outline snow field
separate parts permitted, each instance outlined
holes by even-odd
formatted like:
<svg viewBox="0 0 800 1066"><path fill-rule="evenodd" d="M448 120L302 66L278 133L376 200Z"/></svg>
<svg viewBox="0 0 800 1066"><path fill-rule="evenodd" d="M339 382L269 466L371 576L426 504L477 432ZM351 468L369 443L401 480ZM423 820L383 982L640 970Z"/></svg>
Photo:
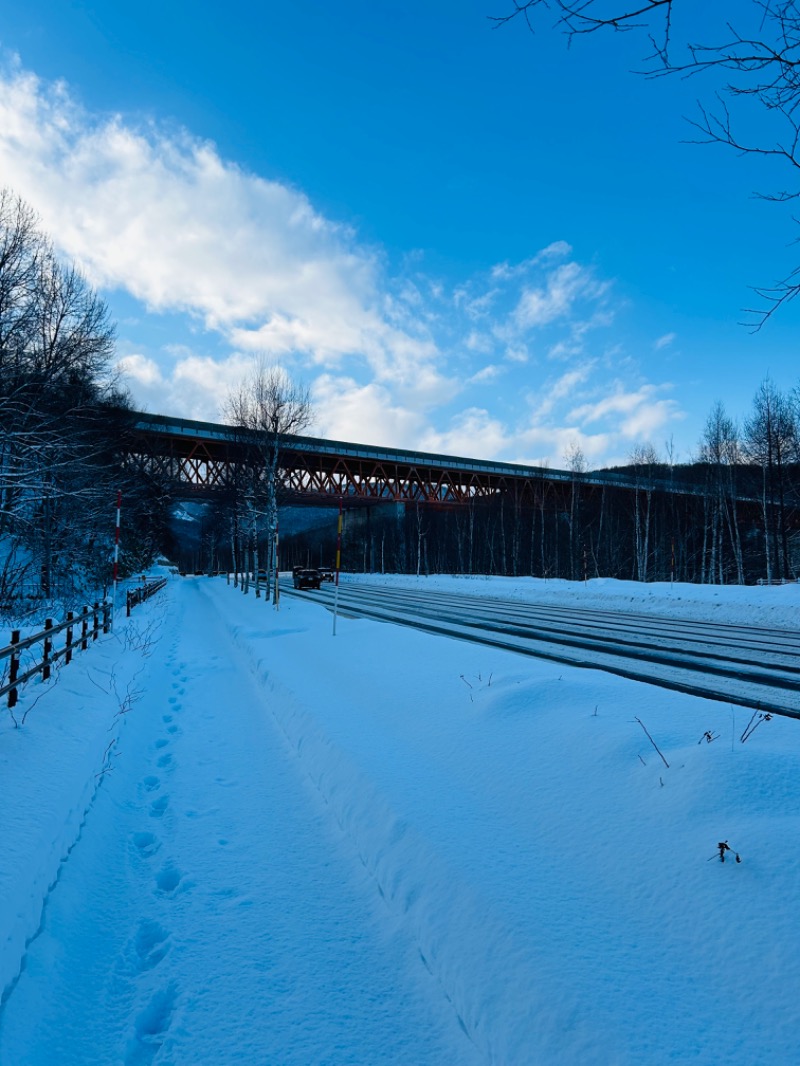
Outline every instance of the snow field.
<svg viewBox="0 0 800 1066"><path fill-rule="evenodd" d="M309 671L307 640L285 632L279 673L311 719L294 725L303 761L349 828L390 901L393 883L415 883L410 929L478 1047L494 1062L526 1062L535 1048L538 1062L662 1061L674 1054L702 1061L749 1061L740 1046L757 1055L772 1047L796 1047L794 993L800 986L790 900L795 896L796 857L777 859L762 820L776 818L797 794L790 769L797 766L797 723L783 719L764 723L745 746L737 740L750 715L729 706L661 691L590 671L576 671L368 622L341 620L336 649L320 632ZM772 925L782 925L780 957L786 984L765 1016L760 996L755 1007L749 982L763 967L764 946L774 951ZM748 824L746 865L718 864L715 844L726 837L742 851L737 826ZM416 838L404 852L391 835L396 824L413 828ZM769 917L755 914L749 898L754 890L769 895ZM671 763L668 771L634 717L643 719ZM761 793L767 798L753 831L750 797ZM259 648L259 633L240 626L242 643ZM283 602L280 614L307 612L309 605ZM331 679L327 694L320 695L320 675ZM707 728L719 739L697 744ZM274 704L286 713L287 691ZM370 794L379 781L380 806Z"/></svg>
<svg viewBox="0 0 800 1066"><path fill-rule="evenodd" d="M6 795L0 889L15 905L0 916L4 993L0 1022L0 1063L41 1063L432 1063L787 1063L799 1056L800 955L796 920L800 781L800 723L775 717L739 743L750 714L739 708L375 622L341 618L333 639L330 614L312 602L283 597L280 611L217 580L184 579L139 611L159 625L159 639L147 660L119 635L63 670L55 687L29 686L21 706L46 690L22 730L0 727L0 766ZM708 590L669 589L689 618L728 613L745 612L790 626L796 589L717 590L715 607ZM540 599L558 584L567 603L588 593L582 584L500 582L498 595ZM125 716L97 686L113 660L118 693L135 673L142 697ZM441 587L495 590L496 582L435 579ZM597 601L626 601L635 587L592 590ZM715 844L726 838L744 861L719 863ZM647 586L640 597L661 614L672 606ZM667 768L635 719L642 719L668 761Z"/></svg>

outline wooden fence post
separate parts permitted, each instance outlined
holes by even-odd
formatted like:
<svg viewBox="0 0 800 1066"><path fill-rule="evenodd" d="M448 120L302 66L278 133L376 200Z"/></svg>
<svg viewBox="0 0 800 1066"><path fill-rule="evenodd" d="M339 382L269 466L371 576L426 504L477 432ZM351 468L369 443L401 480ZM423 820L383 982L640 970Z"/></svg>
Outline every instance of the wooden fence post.
<svg viewBox="0 0 800 1066"><path fill-rule="evenodd" d="M108 634L110 627L110 603L105 599L102 606L103 608L103 633Z"/></svg>
<svg viewBox="0 0 800 1066"><path fill-rule="evenodd" d="M65 664L70 664L72 657L72 646L73 628L72 623L74 616L73 611L67 611L67 620L70 624L67 626L66 633L66 637Z"/></svg>
<svg viewBox="0 0 800 1066"><path fill-rule="evenodd" d="M95 602L93 606L94 609L93 614L93 632L92 636L93 642L97 640L99 633L99 603Z"/></svg>
<svg viewBox="0 0 800 1066"><path fill-rule="evenodd" d="M49 679L51 675L51 668L50 661L52 650L52 636L45 635L43 643L42 678L44 682ZM47 618L44 627L45 634L49 633L53 626L53 622L51 618Z"/></svg>
<svg viewBox="0 0 800 1066"><path fill-rule="evenodd" d="M16 680L19 672L19 652L12 651L10 659L9 676L9 682L13 684ZM9 692L8 705L9 708L16 706L18 693L16 687L12 687ZM18 644L20 640L20 630L12 630L11 641L12 646Z"/></svg>
<svg viewBox="0 0 800 1066"><path fill-rule="evenodd" d="M88 606L84 605L82 612L81 627L81 648L84 652L88 647Z"/></svg>

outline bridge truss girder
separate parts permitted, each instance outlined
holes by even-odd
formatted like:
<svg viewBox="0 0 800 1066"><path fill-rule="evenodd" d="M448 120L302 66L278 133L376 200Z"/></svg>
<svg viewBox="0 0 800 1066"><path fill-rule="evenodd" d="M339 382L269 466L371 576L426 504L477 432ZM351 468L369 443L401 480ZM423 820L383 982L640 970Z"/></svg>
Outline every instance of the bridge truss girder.
<svg viewBox="0 0 800 1066"><path fill-rule="evenodd" d="M461 504L520 489L519 480L478 471L466 471L366 457L338 456L294 448L280 448L277 475L278 493L285 498L304 498L330 502L344 496L350 502L377 503L397 502L436 505ZM214 441L150 433L135 435L125 452L128 465L180 493L209 498L234 494L245 485L252 485L266 467L256 448L230 440Z"/></svg>

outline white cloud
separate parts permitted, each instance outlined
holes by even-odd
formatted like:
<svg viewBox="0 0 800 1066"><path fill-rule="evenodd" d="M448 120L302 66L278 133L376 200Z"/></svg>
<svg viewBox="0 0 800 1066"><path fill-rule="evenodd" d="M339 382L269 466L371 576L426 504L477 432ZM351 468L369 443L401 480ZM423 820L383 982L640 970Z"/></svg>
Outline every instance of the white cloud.
<svg viewBox="0 0 800 1066"><path fill-rule="evenodd" d="M386 388L374 382L362 385L351 378L326 374L319 377L312 386L312 400L316 415L316 431L327 438L400 448L419 448L418 437L425 426L420 412L395 403Z"/></svg>
<svg viewBox="0 0 800 1066"><path fill-rule="evenodd" d="M544 286L525 289L514 312L515 321L520 329L529 329L544 326L569 315L578 298L599 299L608 290L608 283L596 281L591 272L574 262L569 262L558 267L549 273Z"/></svg>
<svg viewBox="0 0 800 1066"><path fill-rule="evenodd" d="M501 454L508 448L510 441L509 434L503 423L483 408L472 407L459 413L452 421L448 429L441 432L430 429L421 438L419 447L423 450L443 454L489 459Z"/></svg>
<svg viewBox="0 0 800 1066"><path fill-rule="evenodd" d="M570 443L578 443L590 462L599 462L680 416L678 405L657 386L645 383L619 337L603 342L604 355L590 349L598 331L609 328L620 305L610 282L574 259L567 241L554 242L517 263L501 263L456 285L424 275L424 252L407 253L398 277L390 276L387 253L364 243L352 228L324 217L301 191L283 183L266 180L222 159L214 146L183 131L117 116L89 116L63 86L45 83L16 64L0 70L0 175L36 209L60 252L76 260L96 287L130 293L142 309L174 314L183 331L168 345L160 331L156 347L140 339L142 314L127 315L122 322L119 365L125 370L137 403L157 411L215 420L228 390L242 379L255 352L283 365L311 387L318 419L314 431L333 438L493 458L536 455L557 465ZM537 381L535 355L546 354L559 375ZM488 386L503 375L503 417L497 415L499 392ZM467 388L482 405L459 407ZM664 334L654 346L667 347L674 335Z"/></svg>
<svg viewBox="0 0 800 1066"><path fill-rule="evenodd" d="M572 253L572 246L564 240L554 242L542 249L534 256L519 263L513 264L506 261L495 265L491 268L490 275L494 280L508 280L525 274L533 267L560 258L564 258Z"/></svg>
<svg viewBox="0 0 800 1066"><path fill-rule="evenodd" d="M496 380L503 372L502 368L492 364L485 366L472 375L468 380L468 384L484 384Z"/></svg>
<svg viewBox="0 0 800 1066"><path fill-rule="evenodd" d="M569 425L539 426L533 427L520 436L520 447L525 449L516 461L524 464L537 466L546 465L553 469L564 469L565 465L564 457L575 445L581 450L586 460L588 469L608 461L609 451L616 446L615 435L602 433L588 434L575 425Z"/></svg>
<svg viewBox="0 0 800 1066"><path fill-rule="evenodd" d="M677 335L673 332L670 332L660 337L654 342L653 347L656 351L661 350L672 345L675 340Z"/></svg>
<svg viewBox="0 0 800 1066"><path fill-rule="evenodd" d="M146 389L163 385L163 378L158 364L153 360L139 353L133 353L117 360L117 368L130 379Z"/></svg>
<svg viewBox="0 0 800 1066"><path fill-rule="evenodd" d="M512 344L505 348L504 357L508 362L523 364L529 361L530 356L526 345L522 344Z"/></svg>
<svg viewBox="0 0 800 1066"><path fill-rule="evenodd" d="M223 405L228 393L242 381L253 364L251 356L235 353L224 359L215 359L195 353L182 346L176 346L173 353L174 359L166 369L149 356L134 352L125 355L117 360L117 366L126 376L139 406L156 413L172 413L185 417L216 421L220 419Z"/></svg>
<svg viewBox="0 0 800 1066"><path fill-rule="evenodd" d="M382 373L391 365L393 378L411 377L437 356L436 346L416 320L411 333L386 319L379 255L357 241L352 229L324 218L301 192L277 181L267 181L221 159L213 145L182 132L167 132L152 124L135 127L118 116L93 119L72 101L64 85L49 86L17 66L0 78L0 170L5 181L35 207L60 250L76 260L95 286L125 289L152 310L188 312L244 350L258 349L278 357L297 350L322 365L333 365L346 354L360 356Z"/></svg>
<svg viewBox="0 0 800 1066"><path fill-rule="evenodd" d="M465 347L470 351L482 354L489 354L494 350L495 344L494 339L488 334L472 330L467 336L464 342Z"/></svg>
<svg viewBox="0 0 800 1066"><path fill-rule="evenodd" d="M587 403L574 408L568 413L568 417L584 427L595 423L613 421L620 436L632 441L649 439L656 432L672 421L681 419L683 415L677 402L670 398L663 398L658 395L667 390L669 386L642 385L637 390L627 390L618 382L612 393L593 403Z"/></svg>
<svg viewBox="0 0 800 1066"><path fill-rule="evenodd" d="M545 384L536 390L532 414L534 421L539 422L551 414L556 406L565 399L573 399L575 390L589 379L594 363L588 362L561 375L554 381Z"/></svg>

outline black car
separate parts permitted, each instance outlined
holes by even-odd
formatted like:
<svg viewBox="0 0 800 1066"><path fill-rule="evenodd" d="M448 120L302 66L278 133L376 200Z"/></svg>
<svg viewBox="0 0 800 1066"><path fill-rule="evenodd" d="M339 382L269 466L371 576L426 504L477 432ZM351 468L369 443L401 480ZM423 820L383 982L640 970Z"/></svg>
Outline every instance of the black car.
<svg viewBox="0 0 800 1066"><path fill-rule="evenodd" d="M295 569L293 573L293 581L295 589L319 589L321 582L319 571L315 569Z"/></svg>

